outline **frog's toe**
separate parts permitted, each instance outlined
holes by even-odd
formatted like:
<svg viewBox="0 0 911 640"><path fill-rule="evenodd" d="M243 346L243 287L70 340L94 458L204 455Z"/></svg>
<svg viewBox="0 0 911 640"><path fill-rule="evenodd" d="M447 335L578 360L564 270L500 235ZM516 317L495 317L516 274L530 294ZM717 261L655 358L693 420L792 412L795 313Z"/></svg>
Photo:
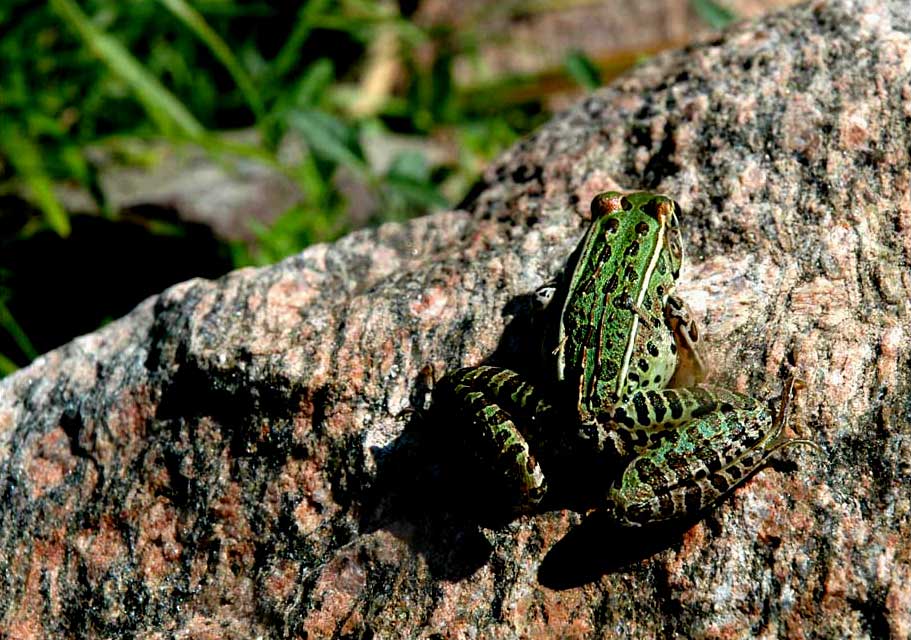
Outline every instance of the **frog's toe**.
<svg viewBox="0 0 911 640"><path fill-rule="evenodd" d="M531 454L526 454L520 480L521 484L521 489L522 501L533 505L540 502L546 492L546 481L540 465Z"/></svg>
<svg viewBox="0 0 911 640"><path fill-rule="evenodd" d="M543 499L547 491L547 483L542 479L541 484L530 489L524 498L520 506L520 511L527 511L532 509L538 505Z"/></svg>

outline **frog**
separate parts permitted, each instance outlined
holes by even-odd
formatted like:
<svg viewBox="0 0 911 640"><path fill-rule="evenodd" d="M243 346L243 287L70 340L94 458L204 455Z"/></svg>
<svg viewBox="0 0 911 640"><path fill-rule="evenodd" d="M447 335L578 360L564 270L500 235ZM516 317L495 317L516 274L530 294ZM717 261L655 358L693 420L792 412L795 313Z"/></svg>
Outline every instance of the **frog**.
<svg viewBox="0 0 911 640"><path fill-rule="evenodd" d="M640 526L692 516L721 501L785 446L809 441L783 436L792 397L800 385L789 377L777 409L749 395L703 383L707 369L700 350L698 326L676 288L684 258L679 205L669 196L647 192L623 194L614 190L597 195L591 202L591 222L563 275L535 292L542 314L553 317L554 346L544 358L546 375L533 380L509 368L484 365L463 368L443 376L434 392L434 405L465 420L477 456L505 486L515 512L535 510L547 494L547 479L534 450L572 461L610 479L598 508L622 526Z"/></svg>

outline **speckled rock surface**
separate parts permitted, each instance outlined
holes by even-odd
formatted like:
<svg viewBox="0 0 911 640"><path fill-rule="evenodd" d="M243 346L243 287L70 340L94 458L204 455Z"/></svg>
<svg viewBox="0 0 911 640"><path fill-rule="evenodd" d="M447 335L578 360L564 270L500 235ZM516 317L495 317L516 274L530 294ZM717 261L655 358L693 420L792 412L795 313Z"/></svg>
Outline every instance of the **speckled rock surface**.
<svg viewBox="0 0 911 640"><path fill-rule="evenodd" d="M3 638L88 637L187 638L306 638L795 637L908 637L911 633L911 177L911 11L904 0L838 1L801 6L690 49L658 57L550 123L495 164L463 210L358 233L266 269L238 271L216 282L189 281L145 302L128 316L49 354L0 384L0 626ZM687 213L683 223L689 258L680 288L701 321L715 381L762 396L774 396L789 362L806 381L791 427L820 444L825 455L794 447L689 530L625 535L564 507L514 519L476 515L479 496L463 488L445 437L419 413L402 413L423 400L427 364L437 372L490 357L509 362L528 350L529 295L560 268L580 236L593 194L613 187L655 189L676 195Z"/></svg>

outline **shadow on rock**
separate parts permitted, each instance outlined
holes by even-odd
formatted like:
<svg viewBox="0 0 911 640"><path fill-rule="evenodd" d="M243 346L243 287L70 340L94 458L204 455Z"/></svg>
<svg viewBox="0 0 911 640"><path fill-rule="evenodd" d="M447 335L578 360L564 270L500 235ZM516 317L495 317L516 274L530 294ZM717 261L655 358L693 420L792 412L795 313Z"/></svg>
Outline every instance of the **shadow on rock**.
<svg viewBox="0 0 911 640"><path fill-rule="evenodd" d="M436 579L459 580L472 574L488 561L492 548L480 527L498 528L513 519L508 497L497 492L499 481L474 464L464 417L434 407L430 401L433 380L446 372L423 371L414 382L411 403L415 410L403 418L407 423L401 434L388 446L371 450L377 465L376 479L366 500L360 527L362 533L383 529L408 540L415 550L423 556ZM537 365L541 340L537 335L540 330L535 314L534 294L515 297L503 310L511 319L495 352L483 364L494 364L525 372Z"/></svg>
<svg viewBox="0 0 911 640"><path fill-rule="evenodd" d="M455 581L468 577L487 563L493 548L481 531L481 526L500 526L509 521L508 512L504 514L488 499L475 474L466 473L458 455L458 448L447 442L442 432L451 427L432 412L413 413L401 435L387 447L372 449L378 468L375 482L367 498L360 526L362 534L383 529L405 540L424 558L434 578Z"/></svg>
<svg viewBox="0 0 911 640"><path fill-rule="evenodd" d="M696 523L696 519L690 519L640 528L620 527L603 514L595 512L551 548L539 567L538 580L544 586L557 590L574 588L597 580L606 574L624 571L655 554L681 544L684 533Z"/></svg>

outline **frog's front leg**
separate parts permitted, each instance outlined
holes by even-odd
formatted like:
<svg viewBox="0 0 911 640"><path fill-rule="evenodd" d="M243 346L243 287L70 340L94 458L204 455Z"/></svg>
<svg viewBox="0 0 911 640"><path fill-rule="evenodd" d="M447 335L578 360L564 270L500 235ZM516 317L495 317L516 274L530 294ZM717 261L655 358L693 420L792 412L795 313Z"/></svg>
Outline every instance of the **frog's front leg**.
<svg viewBox="0 0 911 640"><path fill-rule="evenodd" d="M637 446L637 455L626 467L611 489L608 509L616 520L622 524L635 526L693 515L721 500L765 463L776 450L791 444L817 445L809 441L782 436L794 387L794 379L786 381L780 409L773 415L766 404L745 395L719 388L705 387L690 389L666 390L680 396L691 396L688 401L698 407L690 419L650 430L647 443Z"/></svg>
<svg viewBox="0 0 911 640"><path fill-rule="evenodd" d="M708 369L699 347L700 337L698 326L689 307L678 294L672 293L668 298L664 307L665 321L673 335L676 348L677 366L668 386L673 387L689 387L701 382L707 377Z"/></svg>
<svg viewBox="0 0 911 640"><path fill-rule="evenodd" d="M541 421L553 413L552 407L535 388L514 371L490 366L478 366L458 370L443 377L435 391L435 406L466 418L469 423L465 439L480 462L505 481L505 488L517 510L525 510L538 503L546 492L546 482L540 466L530 451L529 440L533 443L540 441Z"/></svg>

